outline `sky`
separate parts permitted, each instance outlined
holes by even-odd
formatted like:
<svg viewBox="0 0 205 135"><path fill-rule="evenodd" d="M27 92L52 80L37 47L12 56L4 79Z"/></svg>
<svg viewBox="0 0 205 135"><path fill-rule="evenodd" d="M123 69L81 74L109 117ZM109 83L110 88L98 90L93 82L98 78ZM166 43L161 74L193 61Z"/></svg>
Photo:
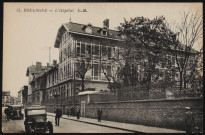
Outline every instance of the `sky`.
<svg viewBox="0 0 205 135"><path fill-rule="evenodd" d="M54 44L58 30L63 23L67 23L71 19L72 22L86 24L90 23L95 26L102 27L103 23L103 20L108 19L110 20L110 29L116 29L124 19L125 17L128 21L131 17L135 17L142 16L147 17L151 19L157 16L162 16L162 15L166 18L167 22L172 23L180 19L180 12L187 11L190 9L198 9L202 14L202 3L13 3L4 3L3 30L3 91L10 91L12 96L17 96L17 93L23 86L28 84L28 77L26 77L26 71L28 66L34 65L38 62L42 62L43 67L49 62L49 47L51 47L51 60L58 60L59 55L58 48L54 48ZM193 46L197 51L202 45L202 41L197 44ZM48 12L33 12L33 10L38 11L43 10ZM32 12L24 12L30 10ZM86 11L87 12L78 12L81 11Z"/></svg>

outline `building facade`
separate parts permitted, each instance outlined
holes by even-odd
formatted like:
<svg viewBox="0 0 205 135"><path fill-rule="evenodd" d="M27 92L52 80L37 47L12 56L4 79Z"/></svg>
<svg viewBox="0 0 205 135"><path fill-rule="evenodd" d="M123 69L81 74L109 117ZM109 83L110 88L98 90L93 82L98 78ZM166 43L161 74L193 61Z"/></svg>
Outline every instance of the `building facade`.
<svg viewBox="0 0 205 135"><path fill-rule="evenodd" d="M59 49L59 62L57 65L57 61L54 61L52 66L47 67L45 74L46 80L46 89L44 94L40 94L45 98L45 103L49 111L54 111L57 104L61 107L64 113L68 107L80 105L78 98L78 93L84 91L108 91L110 90L108 86L109 82L113 82L113 78L117 79L119 78L116 74L120 64L113 60L123 60L120 52L123 51L124 38L122 36L118 35L118 31L109 29L109 20L106 19L103 23L103 27L96 27L89 24L80 24L71 22L63 24L58 30L54 46L54 47ZM171 75L171 80L175 80L179 83L179 72L176 71L177 66L175 54L174 50L168 50L165 56L163 56L164 60L161 60L156 66L157 72L152 74L151 81L155 82L156 78L159 81L164 78L167 74ZM133 65L131 73L133 78L127 78L133 81L142 81L145 76L146 78L146 73L142 66L133 63ZM194 60L190 57L187 68L190 68ZM134 68L136 68L136 72L132 72ZM183 56L178 55L178 59ZM28 76L33 76L28 73ZM32 101L35 103L36 99ZM177 83L177 88L179 85ZM136 84L132 86L136 86Z"/></svg>
<svg viewBox="0 0 205 135"><path fill-rule="evenodd" d="M2 106L5 106L10 105L10 91L2 91Z"/></svg>
<svg viewBox="0 0 205 135"><path fill-rule="evenodd" d="M23 93L22 95L23 89L22 89L18 91L18 105L23 105Z"/></svg>
<svg viewBox="0 0 205 135"><path fill-rule="evenodd" d="M28 94L27 99L28 97L27 102L27 104L32 104L32 100L33 98L32 99L33 86L32 88L31 83L34 79L34 78L43 74L44 74L45 70L46 70L46 66L42 66L42 63L40 62L36 62L36 65L33 65L28 67L26 73L27 78L28 76Z"/></svg>
<svg viewBox="0 0 205 135"><path fill-rule="evenodd" d="M58 66L54 67L47 72L47 80L46 101L51 104L54 102L60 105L64 113L67 106L71 106L79 104L78 97L78 93L84 89L84 91L88 90L97 91L109 91L108 84L108 80L105 75L109 76L110 81L112 81L111 77L114 73L116 67L112 60L119 47L119 43L123 41L117 36L117 31L109 29L109 20L105 20L102 27L95 27L90 24L85 25L71 22L63 24L59 29L57 35L54 47L59 49L59 61ZM85 87L83 89L82 85ZM82 71L80 70L85 69Z"/></svg>

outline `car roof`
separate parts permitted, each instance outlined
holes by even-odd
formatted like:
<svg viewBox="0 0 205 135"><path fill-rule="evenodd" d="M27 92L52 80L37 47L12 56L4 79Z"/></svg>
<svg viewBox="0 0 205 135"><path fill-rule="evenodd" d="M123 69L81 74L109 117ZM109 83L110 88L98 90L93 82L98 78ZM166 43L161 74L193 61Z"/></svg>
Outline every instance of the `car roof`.
<svg viewBox="0 0 205 135"><path fill-rule="evenodd" d="M28 110L33 110L46 109L46 107L44 106L31 106L24 108Z"/></svg>
<svg viewBox="0 0 205 135"><path fill-rule="evenodd" d="M22 106L20 105L10 105L7 107L18 108L22 108Z"/></svg>

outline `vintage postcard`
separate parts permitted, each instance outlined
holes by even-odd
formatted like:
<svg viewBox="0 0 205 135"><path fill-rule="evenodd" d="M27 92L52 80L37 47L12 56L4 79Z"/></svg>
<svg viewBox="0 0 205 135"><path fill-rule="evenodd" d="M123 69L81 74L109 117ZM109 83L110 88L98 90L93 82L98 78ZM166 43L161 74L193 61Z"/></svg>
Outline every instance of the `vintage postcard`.
<svg viewBox="0 0 205 135"><path fill-rule="evenodd" d="M188 3L147 3L138 2L108 3L104 2L76 3L72 2L62 3L49 3L3 2L3 54L2 123L2 133L9 133L203 133L203 10L203 3L196 2Z"/></svg>

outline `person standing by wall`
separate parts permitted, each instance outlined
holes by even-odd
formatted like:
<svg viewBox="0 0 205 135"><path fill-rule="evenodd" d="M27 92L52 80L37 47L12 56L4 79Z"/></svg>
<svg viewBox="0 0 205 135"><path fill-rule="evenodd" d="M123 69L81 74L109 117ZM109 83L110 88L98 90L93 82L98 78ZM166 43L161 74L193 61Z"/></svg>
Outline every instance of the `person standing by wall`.
<svg viewBox="0 0 205 135"><path fill-rule="evenodd" d="M185 107L186 110L185 115L185 119L186 133L192 133L193 124L194 122L193 113L190 109L190 107Z"/></svg>
<svg viewBox="0 0 205 135"><path fill-rule="evenodd" d="M70 112L70 108L68 106L67 111L67 115L69 118L71 113Z"/></svg>
<svg viewBox="0 0 205 135"><path fill-rule="evenodd" d="M74 116L74 107L72 105L71 110L71 116Z"/></svg>
<svg viewBox="0 0 205 135"><path fill-rule="evenodd" d="M98 122L101 122L102 112L102 108L100 106L100 110L99 108L97 112L98 116Z"/></svg>
<svg viewBox="0 0 205 135"><path fill-rule="evenodd" d="M60 120L61 115L62 117L62 111L59 106L58 106L55 112L56 114L55 118L55 122L56 126L59 126Z"/></svg>
<svg viewBox="0 0 205 135"><path fill-rule="evenodd" d="M77 107L77 119L80 119L80 109L81 108Z"/></svg>

